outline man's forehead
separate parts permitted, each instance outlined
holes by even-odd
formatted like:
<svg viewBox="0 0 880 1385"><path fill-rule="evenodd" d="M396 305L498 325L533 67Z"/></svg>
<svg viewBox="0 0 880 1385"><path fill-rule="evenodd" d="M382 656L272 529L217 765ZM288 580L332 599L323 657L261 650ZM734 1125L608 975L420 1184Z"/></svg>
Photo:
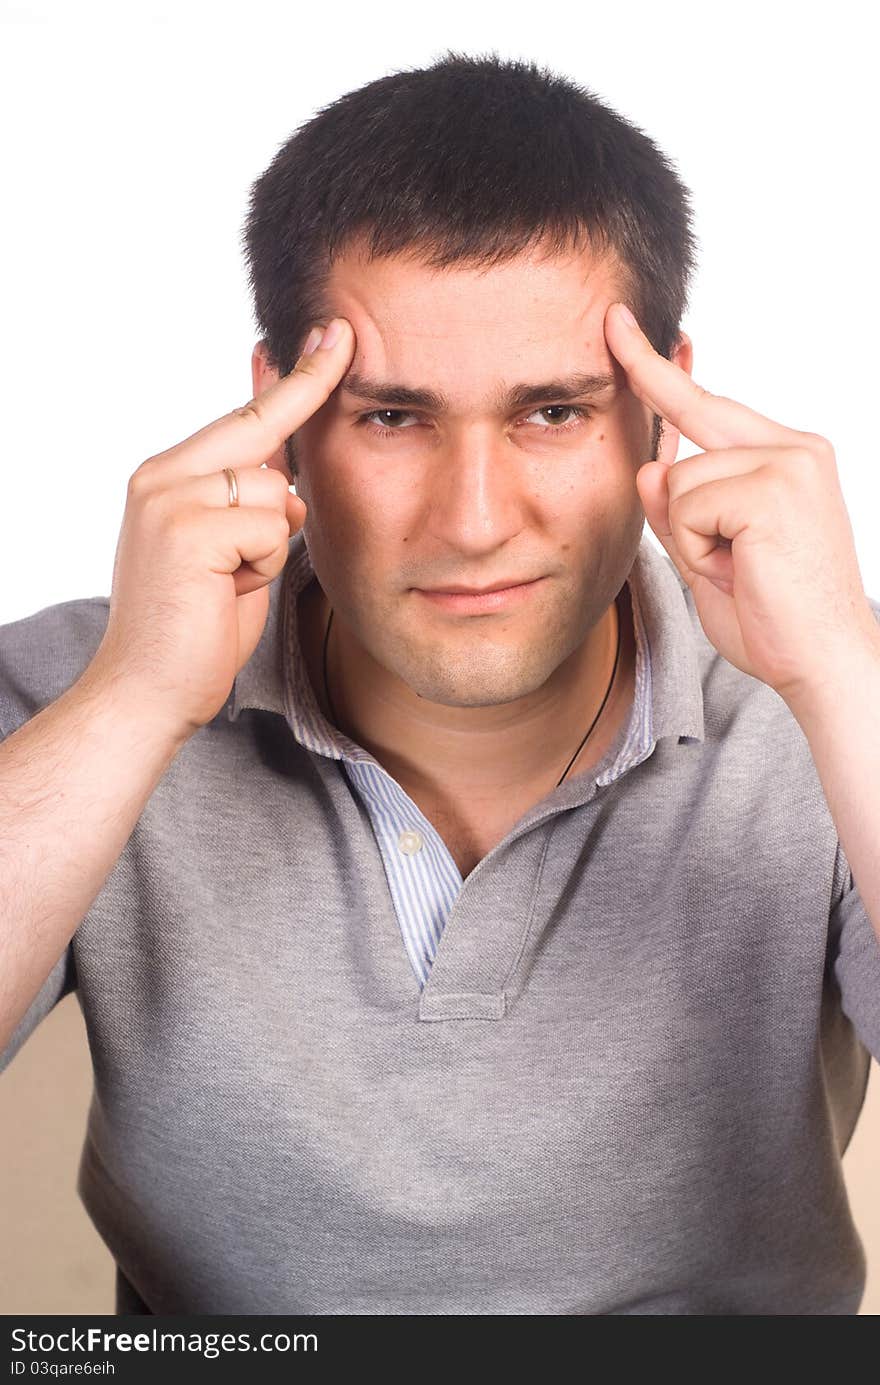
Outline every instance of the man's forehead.
<svg viewBox="0 0 880 1385"><path fill-rule="evenodd" d="M369 261L362 257L340 259L327 282L325 317L340 315L350 319L358 339L351 365L340 383L339 392L362 400L441 410L451 406L443 385L448 382L450 395L462 398L462 359L468 360L468 373L481 398L491 397L497 404L525 402L544 393L544 383L560 382L559 397L610 396L621 374L603 336L606 306L619 295L605 263L591 274L583 256L540 261L528 256L478 271L471 266L433 269L406 259L388 256Z"/></svg>
<svg viewBox="0 0 880 1385"><path fill-rule="evenodd" d="M488 316L488 322L519 323L522 334L552 321L564 326L596 315L603 317L608 304L619 296L620 276L616 259L608 253L599 256L586 249L562 254L531 250L487 266L467 261L437 267L426 262L426 253L386 254L372 258L361 248L343 252L333 262L324 283L324 306L330 315L355 316L374 322L379 330L429 334L437 317L442 327L464 326Z"/></svg>

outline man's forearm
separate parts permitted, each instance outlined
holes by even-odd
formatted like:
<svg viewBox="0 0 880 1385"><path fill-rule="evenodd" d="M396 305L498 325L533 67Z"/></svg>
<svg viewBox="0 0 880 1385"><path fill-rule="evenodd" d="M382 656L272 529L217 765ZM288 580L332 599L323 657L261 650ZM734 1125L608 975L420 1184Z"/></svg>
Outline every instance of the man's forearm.
<svg viewBox="0 0 880 1385"><path fill-rule="evenodd" d="M880 943L880 624L875 638L853 648L852 658L824 688L805 697L801 703L789 705L807 739L832 818L870 920Z"/></svg>
<svg viewBox="0 0 880 1385"><path fill-rule="evenodd" d="M0 743L0 1053L5 1049L9 1038L90 907L122 851L150 795L183 744L183 740L150 720L143 706L114 692L112 682L99 678L95 660L75 684Z"/></svg>

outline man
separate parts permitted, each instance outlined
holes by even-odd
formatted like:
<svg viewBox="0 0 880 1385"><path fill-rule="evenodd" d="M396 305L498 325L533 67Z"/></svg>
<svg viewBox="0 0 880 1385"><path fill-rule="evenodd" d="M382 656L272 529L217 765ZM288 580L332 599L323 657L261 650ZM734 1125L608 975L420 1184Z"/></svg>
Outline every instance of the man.
<svg viewBox="0 0 880 1385"><path fill-rule="evenodd" d="M1 781L58 737L54 791L75 794L103 734L142 758L137 790L115 804L109 875L89 849L95 896L72 910L77 864L63 873L70 940L5 1043L5 1063L58 998L76 984L89 1033L96 1083L78 1189L118 1265L118 1309L159 1313L855 1313L864 1287L865 1258L848 1210L839 1161L860 1112L871 1051L880 1053L880 893L871 849L880 825L870 774L856 764L844 732L869 737L880 684L880 608L864 595L829 445L693 385L691 343L678 326L690 258L684 188L647 139L584 92L527 65L451 56L424 70L381 79L331 105L287 143L254 188L246 239L259 323L251 404L145 464L131 492L110 602L67 602L0 630ZM219 617L194 601L164 640L194 583L191 534L234 522L280 501L259 463L298 481L284 569L267 589L269 543L211 574L236 578L239 604L267 591L266 622L229 690L226 674L205 690ZM190 723L171 751L158 751L161 709L175 700ZM147 588L161 564L180 581L161 603ZM77 722L35 718L61 706L75 679ZM674 466L680 432L707 451ZM206 502L172 519L170 496Z"/></svg>

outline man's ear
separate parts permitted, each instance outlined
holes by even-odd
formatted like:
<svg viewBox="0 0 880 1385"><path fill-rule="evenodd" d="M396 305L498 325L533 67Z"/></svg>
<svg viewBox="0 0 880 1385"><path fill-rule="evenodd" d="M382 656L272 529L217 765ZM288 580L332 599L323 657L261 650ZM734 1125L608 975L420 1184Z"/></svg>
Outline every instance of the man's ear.
<svg viewBox="0 0 880 1385"><path fill-rule="evenodd" d="M252 354L252 398L256 399L280 378L277 370L268 363L264 338L255 344ZM283 444L274 455L265 462L267 466L281 471L290 483L293 479L285 454L285 445Z"/></svg>
<svg viewBox="0 0 880 1385"><path fill-rule="evenodd" d="M655 460L671 465L676 461L680 438L680 432L664 419L662 423L661 435ZM690 338L685 332L680 332L678 341L673 351L670 359L689 375L692 375L693 361L693 346Z"/></svg>
<svg viewBox="0 0 880 1385"><path fill-rule="evenodd" d="M253 350L251 363L253 392L252 397L256 398L278 379L278 373L268 363L265 340L261 339L256 342Z"/></svg>

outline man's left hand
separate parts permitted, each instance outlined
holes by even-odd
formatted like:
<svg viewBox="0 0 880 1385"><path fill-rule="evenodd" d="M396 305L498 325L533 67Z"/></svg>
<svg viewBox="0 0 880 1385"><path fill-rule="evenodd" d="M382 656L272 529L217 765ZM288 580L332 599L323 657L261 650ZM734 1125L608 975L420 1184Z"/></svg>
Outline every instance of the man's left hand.
<svg viewBox="0 0 880 1385"><path fill-rule="evenodd" d="M657 353L638 326L630 326L613 303L605 316L605 337L611 352L624 369L631 392L705 452L675 462L675 454L644 464L637 473L636 485L648 522L689 588L707 638L727 661L773 688L790 706L835 678L845 678L848 659L880 643L880 631L863 586L850 520L839 484L834 448L823 436L786 427L729 398L714 395L697 385L686 371Z"/></svg>

